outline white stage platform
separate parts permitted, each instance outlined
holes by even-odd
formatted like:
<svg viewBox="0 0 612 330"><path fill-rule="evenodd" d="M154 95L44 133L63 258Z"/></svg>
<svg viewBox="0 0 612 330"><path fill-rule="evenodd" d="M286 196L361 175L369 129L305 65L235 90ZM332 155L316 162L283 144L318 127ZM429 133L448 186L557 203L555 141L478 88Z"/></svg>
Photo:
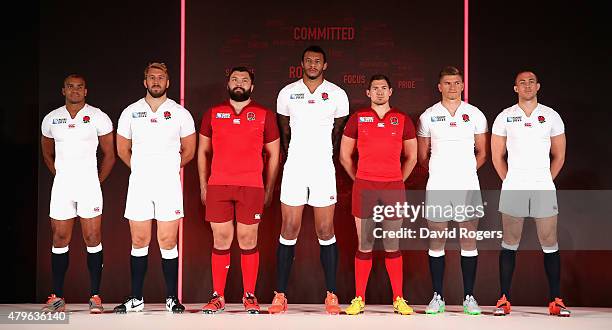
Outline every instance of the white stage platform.
<svg viewBox="0 0 612 330"><path fill-rule="evenodd" d="M492 306L483 306L484 315L472 316L463 314L461 306L447 306L447 312L440 315L425 315L423 305L412 305L417 314L405 316L394 314L391 305L368 305L364 314L352 316L342 314L337 316L323 314L323 305L305 305L293 304L287 313L276 315L261 314L251 315L244 312L241 304L229 304L223 313L212 315L203 314L200 310L202 304L186 304L187 311L183 314L173 314L166 312L162 304L146 304L144 312L120 315L112 313L112 308L117 304L105 303L106 312L99 315L90 315L85 304L68 304L69 324L24 324L6 323L8 313L15 310L35 312L40 311L41 304L0 304L0 315L3 320L0 324L0 329L57 329L116 330L121 329L142 330L165 329L242 329L246 330L261 329L302 329L313 330L328 329L343 330L362 329L383 330L406 329L451 329L488 330L549 329L554 330L577 329L585 330L602 329L612 329L612 308L597 308L577 307L571 308L572 316L568 318L548 316L546 307L514 307L511 315L500 317L492 316ZM263 308L268 308L266 303Z"/></svg>

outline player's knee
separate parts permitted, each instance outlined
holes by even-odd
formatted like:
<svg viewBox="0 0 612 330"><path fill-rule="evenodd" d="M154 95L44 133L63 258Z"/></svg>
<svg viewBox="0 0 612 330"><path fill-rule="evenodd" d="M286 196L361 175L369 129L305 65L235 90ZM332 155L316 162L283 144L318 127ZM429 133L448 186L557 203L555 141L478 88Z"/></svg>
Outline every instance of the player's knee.
<svg viewBox="0 0 612 330"><path fill-rule="evenodd" d="M58 247L64 247L69 245L72 236L66 233L54 233L53 238L53 246Z"/></svg>
<svg viewBox="0 0 612 330"><path fill-rule="evenodd" d="M89 233L84 236L84 240L86 245L91 247L96 246L101 243L101 233Z"/></svg>
<svg viewBox="0 0 612 330"><path fill-rule="evenodd" d="M282 229L281 235L285 238L288 239L294 239L298 236L300 228L299 224L295 223L285 223Z"/></svg>
<svg viewBox="0 0 612 330"><path fill-rule="evenodd" d="M218 232L213 235L214 245L215 248L221 250L225 250L230 249L233 238L232 233Z"/></svg>
<svg viewBox="0 0 612 330"><path fill-rule="evenodd" d="M519 244L521 239L521 235L519 233L518 235L505 232L503 234L503 242L508 245L517 245Z"/></svg>
<svg viewBox="0 0 612 330"><path fill-rule="evenodd" d="M394 252L399 250L399 239L383 239L383 246L386 252Z"/></svg>
<svg viewBox="0 0 612 330"><path fill-rule="evenodd" d="M334 232L333 223L324 225L317 226L316 231L317 237L322 240L328 240L334 237Z"/></svg>
<svg viewBox="0 0 612 330"><path fill-rule="evenodd" d="M462 251L464 250L469 251L476 250L476 239L464 239L460 240L460 246Z"/></svg>
<svg viewBox="0 0 612 330"><path fill-rule="evenodd" d="M136 248L141 248L149 246L150 241L150 237L146 235L132 235L132 246Z"/></svg>
<svg viewBox="0 0 612 330"><path fill-rule="evenodd" d="M158 238L158 242L160 247L163 248L171 248L176 245L176 235L160 235Z"/></svg>
<svg viewBox="0 0 612 330"><path fill-rule="evenodd" d="M238 235L238 239L239 247L243 250L249 250L254 249L257 245L257 237L258 236L250 234L252 235Z"/></svg>
<svg viewBox="0 0 612 330"><path fill-rule="evenodd" d="M548 235L541 236L539 240L542 247L548 247L553 246L557 244L557 239L556 235L552 234Z"/></svg>
<svg viewBox="0 0 612 330"><path fill-rule="evenodd" d="M445 239L430 239L429 244L429 249L432 250L437 251L444 250L445 248Z"/></svg>

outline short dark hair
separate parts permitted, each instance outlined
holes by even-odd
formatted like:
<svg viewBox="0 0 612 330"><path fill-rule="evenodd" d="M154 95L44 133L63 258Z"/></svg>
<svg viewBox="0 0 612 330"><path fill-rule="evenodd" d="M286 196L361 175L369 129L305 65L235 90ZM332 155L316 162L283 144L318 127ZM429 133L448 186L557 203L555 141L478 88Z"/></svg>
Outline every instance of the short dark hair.
<svg viewBox="0 0 612 330"><path fill-rule="evenodd" d="M82 79L86 86L86 80L84 76L80 74L76 73L72 73L65 77L63 83L65 85L67 80L71 78Z"/></svg>
<svg viewBox="0 0 612 330"><path fill-rule="evenodd" d="M306 52L310 52L319 53L323 55L323 62L326 63L326 54L325 52L320 46L316 45L311 45L304 50L302 54L302 62L306 53Z"/></svg>
<svg viewBox="0 0 612 330"><path fill-rule="evenodd" d="M385 80L390 88L392 88L392 86L390 80L386 75L382 74L376 74L372 75L369 81L369 84L368 89L370 89L372 85L373 81L380 80Z"/></svg>
<svg viewBox="0 0 612 330"><path fill-rule="evenodd" d="M234 72L246 72L248 73L251 80L251 83L254 84L255 78L255 76L253 72L248 68L244 66L236 66L238 67L233 67L230 71L228 77Z"/></svg>
<svg viewBox="0 0 612 330"><path fill-rule="evenodd" d="M534 75L536 78L536 82L539 82L539 79L537 75L534 70L533 70L529 68L524 68L520 70L516 73L516 74L514 78L514 82L516 85L516 79L520 74L528 72L534 74Z"/></svg>
<svg viewBox="0 0 612 330"><path fill-rule="evenodd" d="M460 76L462 81L463 81L463 73L457 68L453 66L446 66L440 71L439 76L439 80L443 78L445 76L458 75Z"/></svg>

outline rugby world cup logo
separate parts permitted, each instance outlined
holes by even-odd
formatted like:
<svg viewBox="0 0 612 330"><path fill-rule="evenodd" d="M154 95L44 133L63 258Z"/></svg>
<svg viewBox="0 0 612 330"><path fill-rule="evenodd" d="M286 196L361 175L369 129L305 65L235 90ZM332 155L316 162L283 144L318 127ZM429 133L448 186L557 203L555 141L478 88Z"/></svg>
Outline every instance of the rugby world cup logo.
<svg viewBox="0 0 612 330"><path fill-rule="evenodd" d="M540 124L541 122L541 124L545 122L545 117L543 116L538 116L538 120Z"/></svg>
<svg viewBox="0 0 612 330"><path fill-rule="evenodd" d="M165 111L164 114L164 119L169 120L167 119L171 119L171 113L169 111Z"/></svg>
<svg viewBox="0 0 612 330"><path fill-rule="evenodd" d="M391 117L390 120L391 125L398 125L399 123L399 119L396 117Z"/></svg>
<svg viewBox="0 0 612 330"><path fill-rule="evenodd" d="M249 121L253 121L257 118L256 117L254 112L248 112L247 115L247 120Z"/></svg>
<svg viewBox="0 0 612 330"><path fill-rule="evenodd" d="M83 119L83 123L89 123L90 121L90 117L88 116L84 116Z"/></svg>

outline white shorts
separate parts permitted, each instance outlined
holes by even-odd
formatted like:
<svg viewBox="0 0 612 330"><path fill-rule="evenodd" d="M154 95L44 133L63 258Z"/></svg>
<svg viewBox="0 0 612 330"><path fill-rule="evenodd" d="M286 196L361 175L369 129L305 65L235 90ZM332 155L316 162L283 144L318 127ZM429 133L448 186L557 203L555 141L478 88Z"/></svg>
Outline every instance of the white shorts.
<svg viewBox="0 0 612 330"><path fill-rule="evenodd" d="M286 164L284 168L282 177L280 201L285 204L291 206L299 206L307 204L316 207L326 207L336 203L337 198L335 170L332 164L326 168L310 168L306 171L297 167Z"/></svg>
<svg viewBox="0 0 612 330"><path fill-rule="evenodd" d="M428 180L426 188L425 213L425 219L436 222L446 222L451 221L460 222L472 220L484 216L484 211L478 178L475 174L459 177L452 177L437 175L431 175Z"/></svg>
<svg viewBox="0 0 612 330"><path fill-rule="evenodd" d="M499 210L500 212L513 217L525 217L542 218L554 216L558 214L558 207L555 186L550 175L546 176L526 176L512 175L510 172L502 184L502 189L500 197Z"/></svg>
<svg viewBox="0 0 612 330"><path fill-rule="evenodd" d="M96 217L102 214L103 200L100 184L97 172L93 172L89 174L82 174L76 173L57 173L54 179L51 194L49 217L55 220L66 220L78 217L87 219Z"/></svg>
<svg viewBox="0 0 612 330"><path fill-rule="evenodd" d="M141 175L136 176L133 174L130 175L126 207L124 217L130 220L141 221L155 219L159 221L173 221L183 217L183 203L182 188L180 180L180 176L177 172L176 176L167 177L169 176L161 174Z"/></svg>

